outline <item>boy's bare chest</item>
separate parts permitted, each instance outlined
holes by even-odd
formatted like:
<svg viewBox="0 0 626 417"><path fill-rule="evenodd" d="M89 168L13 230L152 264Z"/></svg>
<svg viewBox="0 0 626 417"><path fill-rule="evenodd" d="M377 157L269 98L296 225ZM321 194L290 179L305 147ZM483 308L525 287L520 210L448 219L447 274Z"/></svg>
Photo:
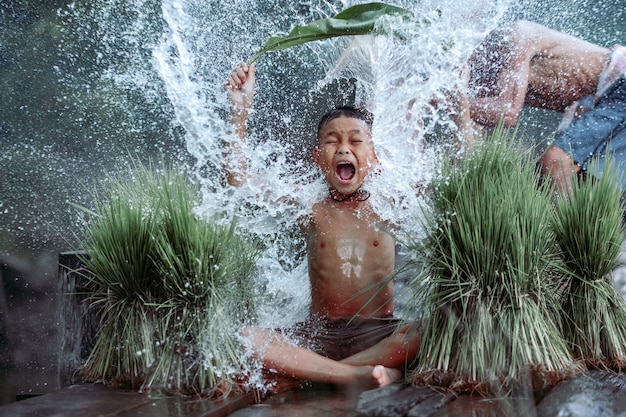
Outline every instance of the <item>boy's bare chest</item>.
<svg viewBox="0 0 626 417"><path fill-rule="evenodd" d="M379 224L377 217L366 213L332 212L317 212L309 234L309 248L310 254L320 254L347 259L359 259L363 260L370 255L378 256L394 249L394 239Z"/></svg>

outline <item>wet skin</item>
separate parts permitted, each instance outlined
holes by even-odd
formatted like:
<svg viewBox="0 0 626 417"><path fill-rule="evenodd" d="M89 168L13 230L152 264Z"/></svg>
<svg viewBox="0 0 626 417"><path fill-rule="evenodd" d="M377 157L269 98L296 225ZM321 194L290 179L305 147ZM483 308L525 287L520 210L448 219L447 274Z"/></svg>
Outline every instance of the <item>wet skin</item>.
<svg viewBox="0 0 626 417"><path fill-rule="evenodd" d="M350 316L357 314L368 316L390 316L393 312L392 283L385 280L394 269L395 251L393 238L379 227L379 220L368 202L357 197L357 193L378 162L376 157L369 127L362 119L341 116L328 121L318 133L319 142L313 153L313 158L325 177L332 195L314 205L311 214L301 221L307 240L309 270L312 292L311 312L333 318ZM240 334L250 340L253 354L261 360L265 370L272 370L277 384L270 390L277 392L306 380L343 385L355 385L365 389L388 384L400 378L407 359L415 357L420 342L419 333L407 326L371 347L340 361L335 361L295 345L273 330L246 326ZM228 93L232 104L231 121L234 131L241 140L245 140L248 111L251 106L254 89L254 67L241 64L233 72L227 81ZM230 185L239 186L246 181L246 167L239 143L232 141L224 152L231 165L225 164L226 177ZM381 292L371 287L376 284L384 285Z"/></svg>
<svg viewBox="0 0 626 417"><path fill-rule="evenodd" d="M368 202L348 197L361 188L377 161L367 123L357 118L339 117L328 122L320 131L319 144L313 155L315 161L321 169L336 198L348 200L338 201L330 197L314 205L310 219L305 224L312 295L311 312L333 318L350 316L357 314L385 317L393 315L392 282L387 283L382 292L375 286L390 275L394 267L395 247L393 238L379 226L379 220ZM354 294L367 288L372 288L358 296Z"/></svg>

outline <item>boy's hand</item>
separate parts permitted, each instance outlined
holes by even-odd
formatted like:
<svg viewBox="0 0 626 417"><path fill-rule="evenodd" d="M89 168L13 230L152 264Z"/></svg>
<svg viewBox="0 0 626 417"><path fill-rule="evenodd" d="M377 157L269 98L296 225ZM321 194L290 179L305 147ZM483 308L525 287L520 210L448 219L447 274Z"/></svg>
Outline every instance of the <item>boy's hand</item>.
<svg viewBox="0 0 626 417"><path fill-rule="evenodd" d="M249 66L245 63L240 63L233 71L227 80L226 87L229 99L236 109L246 111L251 107L254 94L255 84L255 63Z"/></svg>

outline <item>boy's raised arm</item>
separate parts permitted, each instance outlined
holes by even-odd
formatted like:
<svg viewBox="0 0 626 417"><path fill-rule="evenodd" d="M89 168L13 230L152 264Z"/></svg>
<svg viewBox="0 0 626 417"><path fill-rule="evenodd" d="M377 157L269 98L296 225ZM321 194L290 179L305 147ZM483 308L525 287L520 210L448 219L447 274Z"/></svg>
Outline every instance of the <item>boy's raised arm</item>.
<svg viewBox="0 0 626 417"><path fill-rule="evenodd" d="M231 126L239 140L228 140L225 142L224 157L224 170L226 175L226 179L229 184L235 186L241 186L246 180L246 160L242 148L242 144L245 140L248 116L251 108L254 94L255 82L255 64L249 66L244 63L240 63L233 71L226 82L226 88L230 102L230 122Z"/></svg>
<svg viewBox="0 0 626 417"><path fill-rule="evenodd" d="M470 113L470 105L467 93L467 89L469 81L469 68L463 67L460 74L460 81L454 86L454 90L449 95L451 111L453 115L453 120L458 129L458 134L455 145L458 151L464 148L468 150L472 149L474 145L475 134Z"/></svg>

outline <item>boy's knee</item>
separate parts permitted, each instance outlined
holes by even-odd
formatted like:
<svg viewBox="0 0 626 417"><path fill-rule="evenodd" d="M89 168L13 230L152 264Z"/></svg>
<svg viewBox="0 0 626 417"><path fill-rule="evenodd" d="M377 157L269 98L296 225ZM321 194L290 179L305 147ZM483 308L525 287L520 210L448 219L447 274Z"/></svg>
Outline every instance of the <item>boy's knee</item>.
<svg viewBox="0 0 626 417"><path fill-rule="evenodd" d="M417 349L421 343L421 333L419 329L416 325L407 324L400 329L395 335L396 339L394 340L398 343L406 347L410 350Z"/></svg>

